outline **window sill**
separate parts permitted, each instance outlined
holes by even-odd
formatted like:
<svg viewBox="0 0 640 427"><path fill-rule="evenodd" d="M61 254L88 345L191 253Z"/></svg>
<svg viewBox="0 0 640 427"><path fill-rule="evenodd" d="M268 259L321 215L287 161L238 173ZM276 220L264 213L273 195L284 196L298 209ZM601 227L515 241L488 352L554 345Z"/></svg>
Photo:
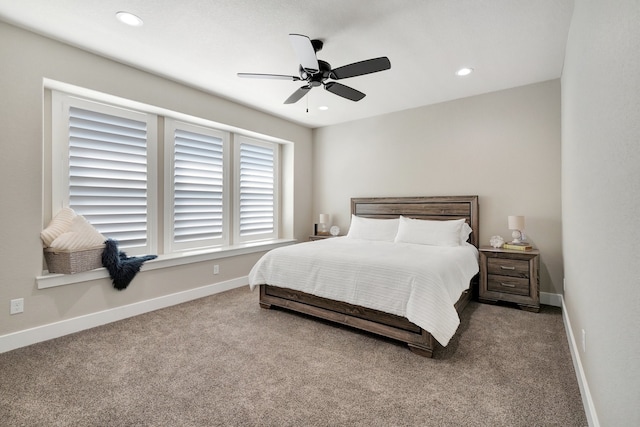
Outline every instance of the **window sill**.
<svg viewBox="0 0 640 427"><path fill-rule="evenodd" d="M181 253L162 255L153 260L147 261L143 264L141 271L148 271L193 263L218 259L259 252L266 251L295 243L296 239L280 239L271 241L257 242L217 248L189 251ZM99 268L93 270L72 274L50 274L45 270L42 275L36 277L37 289L43 289L105 278L109 278L109 274L105 268Z"/></svg>

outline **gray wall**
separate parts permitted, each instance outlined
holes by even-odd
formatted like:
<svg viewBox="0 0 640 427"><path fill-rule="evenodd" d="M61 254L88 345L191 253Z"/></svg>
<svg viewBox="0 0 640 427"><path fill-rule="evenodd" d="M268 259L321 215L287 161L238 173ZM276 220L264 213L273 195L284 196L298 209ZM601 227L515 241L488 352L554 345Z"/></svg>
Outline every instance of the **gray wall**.
<svg viewBox="0 0 640 427"><path fill-rule="evenodd" d="M562 205L564 230L563 241L566 279L565 304L581 362L599 422L604 426L640 426L640 314L640 227L637 222L640 204L640 3L636 0L609 2L586 0L576 2L567 47L562 83ZM586 331L586 351L582 350L582 330Z"/></svg>
<svg viewBox="0 0 640 427"><path fill-rule="evenodd" d="M307 236L311 217L311 130L193 89L51 40L0 22L0 91L2 98L0 105L0 144L2 152L0 159L0 199L3 205L0 214L0 335L155 298L247 275L259 254L244 255L214 261L220 265L221 275L213 277L212 261L142 272L126 291L118 292L112 288L109 280L103 279L38 290L34 279L42 273L42 248L39 235L46 217L43 199L43 78L51 79L116 96L195 116L293 142L285 156L285 169L291 178L287 187L289 210L295 214L285 216L285 227L291 235L303 240ZM24 297L25 311L21 314L9 316L9 300Z"/></svg>
<svg viewBox="0 0 640 427"><path fill-rule="evenodd" d="M479 195L480 209L480 243L488 246L491 235L500 235L510 240L507 216L525 214L527 238L541 251L541 291L554 294L562 293L561 201L560 192L560 80L546 82L409 110L364 120L315 129L313 151L314 218L320 212L332 214L333 222L346 231L350 223L350 197L390 196Z"/></svg>

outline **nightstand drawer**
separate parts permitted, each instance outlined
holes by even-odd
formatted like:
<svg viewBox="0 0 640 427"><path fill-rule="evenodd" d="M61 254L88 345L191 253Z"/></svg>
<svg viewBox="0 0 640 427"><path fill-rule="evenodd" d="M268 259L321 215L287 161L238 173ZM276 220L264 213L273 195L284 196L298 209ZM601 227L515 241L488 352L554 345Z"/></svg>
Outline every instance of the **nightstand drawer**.
<svg viewBox="0 0 640 427"><path fill-rule="evenodd" d="M487 289L490 291L519 295L528 296L530 292L529 280L527 279L506 276L494 275L489 275L488 278Z"/></svg>
<svg viewBox="0 0 640 427"><path fill-rule="evenodd" d="M527 260L522 260L502 258L489 258L487 261L487 271L489 275L497 275L517 277L519 278L528 279L530 274L529 263Z"/></svg>

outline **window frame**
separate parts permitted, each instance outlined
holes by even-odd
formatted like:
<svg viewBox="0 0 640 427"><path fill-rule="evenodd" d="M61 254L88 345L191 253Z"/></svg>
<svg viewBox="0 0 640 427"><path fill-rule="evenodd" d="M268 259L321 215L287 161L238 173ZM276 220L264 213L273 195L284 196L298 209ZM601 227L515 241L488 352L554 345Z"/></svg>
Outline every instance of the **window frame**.
<svg viewBox="0 0 640 427"><path fill-rule="evenodd" d="M257 247L282 240L280 219L282 215L281 195L282 191L281 166L282 147L287 141L215 122L209 120L58 82L47 80L45 84L45 141L44 154L51 159L44 167L43 186L43 200L47 202L43 216L43 227L61 208L69 205L68 152L69 148L68 129L69 116L68 103L76 103L80 108L93 109L115 115L125 112L148 121L147 132L147 244L144 249L134 248L126 249L127 255L158 254L162 258L171 259L205 253L217 253L228 250L233 252L242 247ZM214 245L195 245L191 247L175 245L168 241L172 235L172 216L167 213L173 210L173 191L168 172L173 176L173 165L167 166L169 154L166 135L171 121L225 135L224 143L228 154L224 157L226 191L224 205L224 215L226 219L224 240ZM248 141L252 144L265 144L273 148L275 157L274 166L274 232L258 238L239 238L239 200L236 186L240 167L238 154L241 141Z"/></svg>
<svg viewBox="0 0 640 427"><path fill-rule="evenodd" d="M212 248L230 245L230 240L231 202L232 195L230 189L231 166L230 133L210 127L198 125L169 117L164 119L164 205L163 203L164 217L164 253L173 253L204 248ZM222 236L218 239L210 239L191 242L176 242L174 238L175 189L174 185L175 171L175 140L174 136L176 130L182 130L194 133L206 135L221 139L223 148L223 190L222 201L223 205L222 218Z"/></svg>
<svg viewBox="0 0 640 427"><path fill-rule="evenodd" d="M158 203L157 161L158 151L158 116L153 114L76 96L52 89L51 101L52 105L51 112L52 117L51 126L52 133L51 150L51 216L64 207L70 205L69 157L70 145L70 108L74 107L95 112L142 121L146 123L146 214L146 244L142 246L129 247L126 252L133 255L156 253L158 248L157 241L158 216L156 207Z"/></svg>
<svg viewBox="0 0 640 427"><path fill-rule="evenodd" d="M281 180L280 155L281 146L279 144L243 135L237 135L234 139L234 214L233 240L239 243L254 242L277 239L280 235L280 212L281 208L280 201L280 194L281 190L280 185ZM240 215L241 191L240 186L241 182L240 178L241 168L240 166L241 148L242 143L263 147L272 148L274 153L273 176L273 206L274 210L273 217L273 231L267 235L267 233L261 234L259 238L243 237L240 234Z"/></svg>

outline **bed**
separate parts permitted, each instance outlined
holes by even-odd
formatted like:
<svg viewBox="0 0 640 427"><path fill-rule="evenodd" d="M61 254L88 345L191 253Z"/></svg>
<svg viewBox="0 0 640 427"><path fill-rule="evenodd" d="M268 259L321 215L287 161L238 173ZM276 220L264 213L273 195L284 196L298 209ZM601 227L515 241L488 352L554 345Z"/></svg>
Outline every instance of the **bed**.
<svg viewBox="0 0 640 427"><path fill-rule="evenodd" d="M266 253L252 269L249 275L251 289L259 287L259 303L262 308L279 307L359 329L406 343L414 353L431 358L437 342L445 347L459 325L459 315L471 298L478 271L478 196L440 196L436 197L351 198L352 225L348 237L336 237L279 248ZM448 229L462 222L467 231L461 235L459 243L437 247L413 242L414 236L420 235L420 227L430 224ZM397 222L395 240L358 238L357 230L373 233ZM372 223L386 225L375 229L368 228ZM430 220L445 221L436 223L416 220ZM421 260L418 264L409 261L413 258Z"/></svg>

